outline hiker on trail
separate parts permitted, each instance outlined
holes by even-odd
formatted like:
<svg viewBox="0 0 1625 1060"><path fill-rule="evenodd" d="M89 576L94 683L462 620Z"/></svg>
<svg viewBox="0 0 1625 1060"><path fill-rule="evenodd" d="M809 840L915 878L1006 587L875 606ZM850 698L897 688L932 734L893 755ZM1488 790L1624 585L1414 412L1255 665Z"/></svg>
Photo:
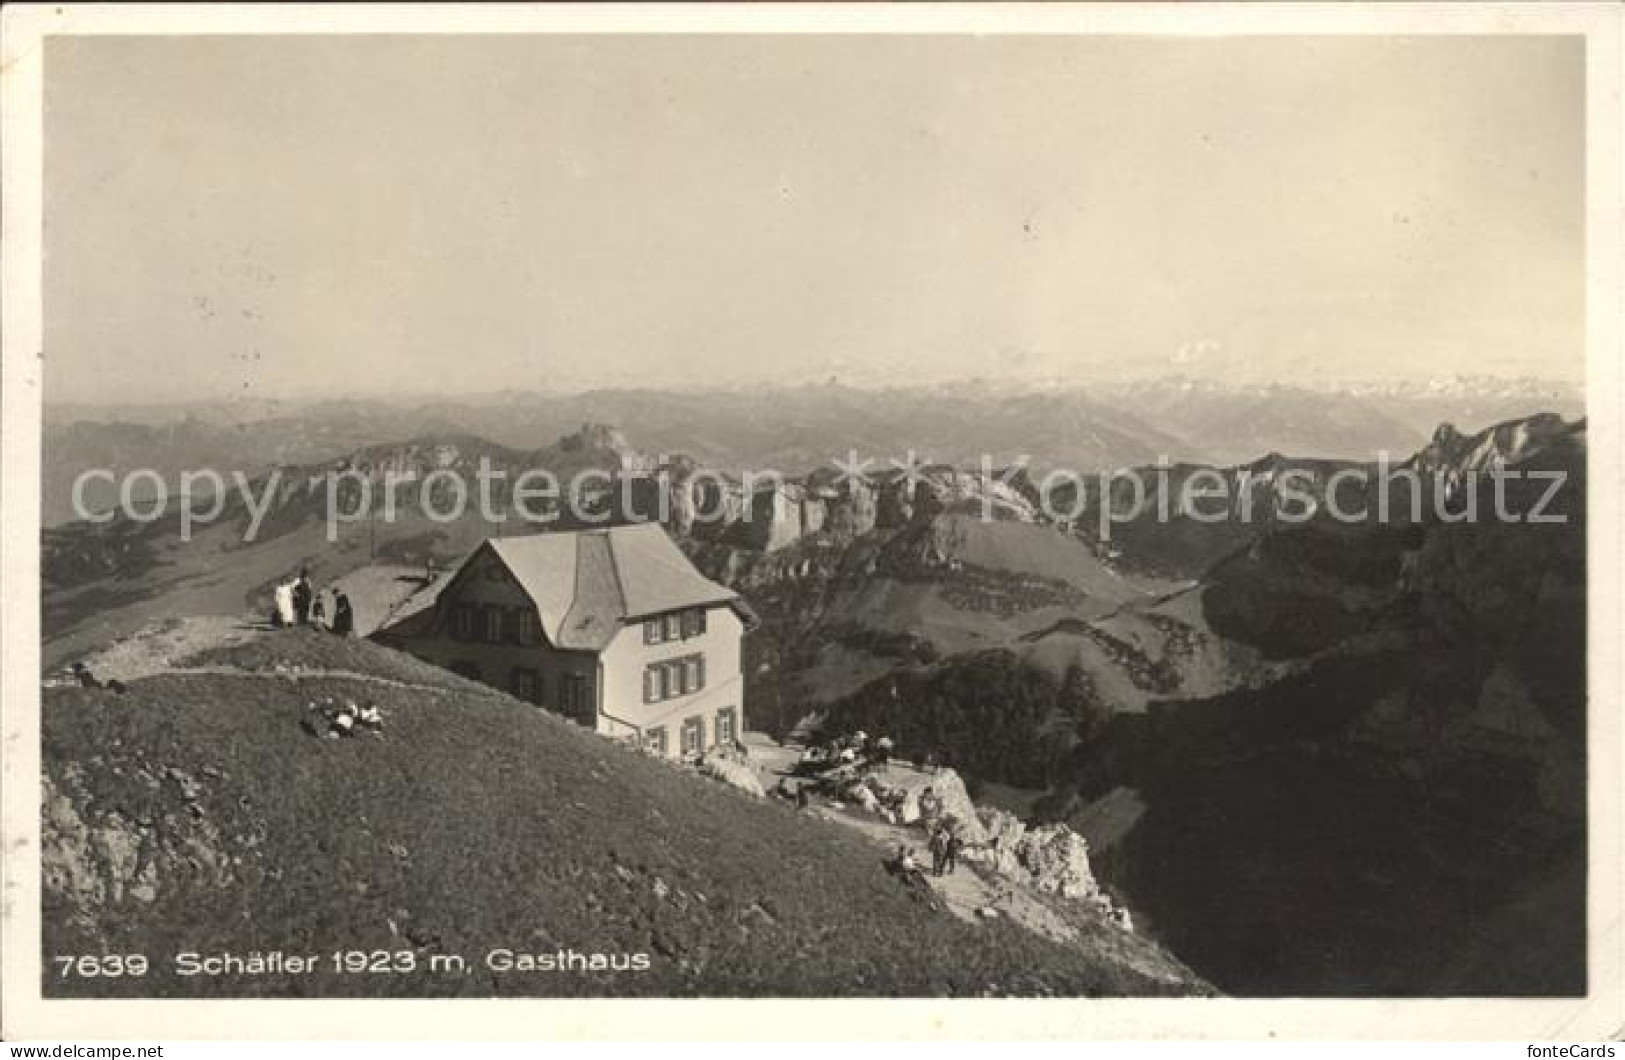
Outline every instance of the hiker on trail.
<svg viewBox="0 0 1625 1060"><path fill-rule="evenodd" d="M311 607L310 614L310 622L315 628L320 628L325 624L326 616L323 594L318 594Z"/></svg>
<svg viewBox="0 0 1625 1060"><path fill-rule="evenodd" d="M308 576L308 568L301 568L299 575L292 589L292 599L295 622L299 625L305 625L309 623L314 591Z"/></svg>
<svg viewBox="0 0 1625 1060"><path fill-rule="evenodd" d="M278 628L285 628L293 625L295 618L294 595L294 583L283 583L276 586L274 592L273 625Z"/></svg>
<svg viewBox="0 0 1625 1060"><path fill-rule="evenodd" d="M798 809L803 810L807 809L810 803L809 788L809 784L803 783L796 788L795 797Z"/></svg>
<svg viewBox="0 0 1625 1060"><path fill-rule="evenodd" d="M350 636L354 627L354 617L348 597L342 590L335 591L335 601L333 618L330 628L332 633L342 637Z"/></svg>
<svg viewBox="0 0 1625 1060"><path fill-rule="evenodd" d="M944 832L948 832L944 844L944 867L946 874L953 875L957 867L957 858L964 845L962 837L956 832L944 828Z"/></svg>
<svg viewBox="0 0 1625 1060"><path fill-rule="evenodd" d="M940 877L948 860L948 851L949 839L946 829L938 827L930 836L928 847L932 855L932 875Z"/></svg>
<svg viewBox="0 0 1625 1060"><path fill-rule="evenodd" d="M929 830L933 828L942 812L943 806L941 799L934 792L933 787L927 786L921 795L919 801L920 816L925 827Z"/></svg>

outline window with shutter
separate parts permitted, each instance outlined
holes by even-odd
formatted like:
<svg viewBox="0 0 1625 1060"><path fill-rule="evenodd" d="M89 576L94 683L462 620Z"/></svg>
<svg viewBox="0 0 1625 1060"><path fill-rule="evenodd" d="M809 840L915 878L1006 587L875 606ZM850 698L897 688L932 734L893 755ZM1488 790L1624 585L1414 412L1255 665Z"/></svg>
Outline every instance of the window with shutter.
<svg viewBox="0 0 1625 1060"><path fill-rule="evenodd" d="M697 656L695 661L696 665L696 690L705 687L705 660L703 656Z"/></svg>
<svg viewBox="0 0 1625 1060"><path fill-rule="evenodd" d="M669 614L663 617L664 629L664 639L669 641L679 639L680 635L680 616L677 614Z"/></svg>
<svg viewBox="0 0 1625 1060"><path fill-rule="evenodd" d="M486 642L495 644L502 643L504 639L504 612L502 608L490 605L484 607L484 633Z"/></svg>
<svg viewBox="0 0 1625 1060"><path fill-rule="evenodd" d="M736 709L732 707L727 707L717 711L716 738L719 744L726 744L731 743L737 738L736 727Z"/></svg>
<svg viewBox="0 0 1625 1060"><path fill-rule="evenodd" d="M704 749L704 724L702 718L694 717L684 721L682 729L682 751L685 755L701 753Z"/></svg>
<svg viewBox="0 0 1625 1060"><path fill-rule="evenodd" d="M644 644L654 644L659 642L659 624L657 620L652 619L648 619L643 622Z"/></svg>
<svg viewBox="0 0 1625 1060"><path fill-rule="evenodd" d="M707 611L703 608L695 610L695 635L702 635L706 633L707 629Z"/></svg>
<svg viewBox="0 0 1625 1060"><path fill-rule="evenodd" d="M659 701L661 694L659 672L657 666L650 666L645 668L644 679L644 703L653 703Z"/></svg>

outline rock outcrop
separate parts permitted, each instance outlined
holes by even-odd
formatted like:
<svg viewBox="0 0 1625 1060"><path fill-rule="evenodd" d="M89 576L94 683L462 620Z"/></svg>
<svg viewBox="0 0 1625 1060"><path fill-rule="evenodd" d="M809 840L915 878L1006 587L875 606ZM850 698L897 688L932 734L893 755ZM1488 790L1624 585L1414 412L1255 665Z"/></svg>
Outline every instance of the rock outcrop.
<svg viewBox="0 0 1625 1060"><path fill-rule="evenodd" d="M244 871L259 872L252 862L258 842L250 835L230 844L207 814L207 782L174 767L157 774L141 771L136 778L149 794L138 809L98 803L85 793L90 783L86 770L73 763L65 763L57 777L48 772L42 776L41 865L42 887L68 923L80 930L96 933L98 918L110 914L140 919L172 890L196 887L225 888L234 885Z"/></svg>
<svg viewBox="0 0 1625 1060"><path fill-rule="evenodd" d="M731 759L711 754L699 763L699 771L704 775L720 781L758 798L765 798L765 792L755 772L749 766Z"/></svg>
<svg viewBox="0 0 1625 1060"><path fill-rule="evenodd" d="M1030 828L1012 814L989 806L978 809L979 822L988 839L985 844L967 849L964 855L967 860L980 863L997 874L1029 885L1040 891L1084 903L1125 929L1132 930L1132 921L1127 910L1118 905L1100 886L1091 867L1087 840L1064 824L1056 823Z"/></svg>

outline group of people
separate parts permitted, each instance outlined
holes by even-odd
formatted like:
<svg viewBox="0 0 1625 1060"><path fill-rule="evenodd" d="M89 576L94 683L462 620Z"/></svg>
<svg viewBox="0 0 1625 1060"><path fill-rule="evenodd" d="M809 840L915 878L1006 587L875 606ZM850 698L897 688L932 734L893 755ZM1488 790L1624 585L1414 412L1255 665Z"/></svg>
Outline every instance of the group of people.
<svg viewBox="0 0 1625 1060"><path fill-rule="evenodd" d="M272 625L278 628L305 626L324 628L338 636L350 636L354 630L354 615L348 596L340 589L332 589L333 607L330 621L324 599L325 593L318 593L314 588L309 576L308 568L301 568L297 580L277 585L274 593L275 601L271 617Z"/></svg>
<svg viewBox="0 0 1625 1060"><path fill-rule="evenodd" d="M826 743L809 747L802 755L802 763L811 770L820 771L845 765L876 767L885 766L890 760L895 746L890 737L884 735L872 741L866 732L860 730L850 735L839 737Z"/></svg>
<svg viewBox="0 0 1625 1060"><path fill-rule="evenodd" d="M932 875L939 877L953 874L956 870L958 857L964 846L964 839L947 821L937 825L931 832L928 847L932 855L933 864Z"/></svg>
<svg viewBox="0 0 1625 1060"><path fill-rule="evenodd" d="M957 819L944 813L945 803L931 786L925 786L919 797L920 825L928 834L927 848L932 856L931 875L938 877L954 874L959 856L966 843L957 826ZM899 858L906 854L907 864L919 868L911 848L900 848Z"/></svg>
<svg viewBox="0 0 1625 1060"><path fill-rule="evenodd" d="M307 715L305 727L311 734L332 739L357 736L362 731L382 734L382 715L378 707L371 703L361 707L349 699L336 706L330 696L319 703L314 702L307 704Z"/></svg>

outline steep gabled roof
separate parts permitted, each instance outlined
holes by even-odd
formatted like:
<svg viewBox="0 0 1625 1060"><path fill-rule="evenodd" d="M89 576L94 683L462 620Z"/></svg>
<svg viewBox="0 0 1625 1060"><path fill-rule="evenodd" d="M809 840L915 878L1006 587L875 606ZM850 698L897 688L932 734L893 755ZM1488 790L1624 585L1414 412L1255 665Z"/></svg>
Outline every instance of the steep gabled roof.
<svg viewBox="0 0 1625 1060"><path fill-rule="evenodd" d="M607 646L624 621L689 607L734 602L736 593L702 576L658 524L648 523L593 530L551 533L489 540L487 544L535 604L547 639L559 649L598 651Z"/></svg>
<svg viewBox="0 0 1625 1060"><path fill-rule="evenodd" d="M550 642L558 643L558 632L574 598L577 562L577 542L575 534L541 534L522 538L489 539L485 544L502 562L535 605L543 628Z"/></svg>

